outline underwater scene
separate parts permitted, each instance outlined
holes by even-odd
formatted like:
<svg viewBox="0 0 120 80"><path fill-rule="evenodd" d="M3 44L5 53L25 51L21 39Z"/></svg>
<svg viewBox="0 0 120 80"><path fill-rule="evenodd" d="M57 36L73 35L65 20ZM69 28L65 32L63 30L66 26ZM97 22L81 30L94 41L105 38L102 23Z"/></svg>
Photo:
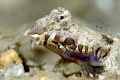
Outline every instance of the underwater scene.
<svg viewBox="0 0 120 80"><path fill-rule="evenodd" d="M119 80L120 78L120 19L120 1L118 0L74 0L76 1L70 0L30 0L18 0L20 1L12 0L0 0L0 80L58 80Z"/></svg>

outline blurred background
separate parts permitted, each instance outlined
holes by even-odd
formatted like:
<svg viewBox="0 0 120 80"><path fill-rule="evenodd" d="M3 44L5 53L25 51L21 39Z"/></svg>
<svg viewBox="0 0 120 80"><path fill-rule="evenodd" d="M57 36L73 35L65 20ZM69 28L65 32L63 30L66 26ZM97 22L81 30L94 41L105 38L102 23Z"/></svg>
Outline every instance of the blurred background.
<svg viewBox="0 0 120 80"><path fill-rule="evenodd" d="M26 30L31 26L35 24L37 20L41 18L50 13L50 11L58 7L62 7L70 11L72 16L72 20L77 23L82 24L94 30L99 31L103 33L108 34L112 36L117 37L117 36L120 31L120 0L73 0L75 1L71 0L0 0L0 39L1 43L5 43L3 44L6 48L5 44L10 45L10 48L12 48L11 45L15 45L14 42L14 41L17 37L17 39L16 41L20 43L22 45L17 50L29 59L39 63L41 62L39 61L44 59L48 64L54 63L55 64L60 57L49 50L48 50L43 47L39 46L34 49L35 50L31 49L30 39L28 39L22 35L24 32ZM6 32L7 30L11 30L13 32ZM24 26L26 27L24 28L20 28ZM6 37L2 37L6 35L8 36ZM1 50L3 47L4 46L1 46ZM11 34L12 35L7 35L7 34ZM19 35L20 37L19 39L18 37Z"/></svg>
<svg viewBox="0 0 120 80"><path fill-rule="evenodd" d="M118 31L119 33L120 27L119 29L120 23L120 0L74 0L76 1L70 0L34 0L18 0L20 1L12 0L0 0L0 30L5 30L9 28L18 28L24 24L28 25L26 26L28 27L33 26L31 25L35 24L35 21L42 17L43 17L48 14L49 14L51 10L56 8L58 7L62 7L70 11L72 15L73 21L79 23L81 23L87 26L87 27L91 27L91 28L99 31L108 34L115 36L117 36ZM112 34L111 32L112 29Z"/></svg>

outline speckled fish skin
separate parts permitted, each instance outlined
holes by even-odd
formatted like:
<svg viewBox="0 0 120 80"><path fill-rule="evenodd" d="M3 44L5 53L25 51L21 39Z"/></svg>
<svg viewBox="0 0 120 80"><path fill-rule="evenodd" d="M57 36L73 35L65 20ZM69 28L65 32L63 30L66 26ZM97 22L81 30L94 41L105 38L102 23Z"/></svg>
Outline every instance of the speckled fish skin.
<svg viewBox="0 0 120 80"><path fill-rule="evenodd" d="M37 19L36 25L33 26L27 30L24 34L24 36L30 36L34 38L33 42L32 43L32 48L33 48L38 45L42 45L54 52L58 54L65 60L71 62L73 62L84 67L88 74L92 74L94 76L97 74L99 74L103 72L98 72L98 73L92 70L91 65L93 68L104 67L103 73L105 71L108 72L113 73L118 67L117 63L116 62L115 57L119 52L119 47L120 42L119 39L111 37L102 33L94 31L88 28L81 24L74 23L71 19L71 15L69 11L64 9L64 8L59 7L56 9L52 10L50 14L38 20ZM84 66L83 66L84 64L88 64Z"/></svg>

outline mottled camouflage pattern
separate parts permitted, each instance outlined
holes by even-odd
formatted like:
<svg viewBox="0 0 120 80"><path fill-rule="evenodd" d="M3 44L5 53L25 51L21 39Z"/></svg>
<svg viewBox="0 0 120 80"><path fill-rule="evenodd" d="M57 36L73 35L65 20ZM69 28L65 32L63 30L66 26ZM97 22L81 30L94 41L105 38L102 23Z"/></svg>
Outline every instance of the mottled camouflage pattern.
<svg viewBox="0 0 120 80"><path fill-rule="evenodd" d="M81 71L81 72L85 71L89 74L88 75L92 77L93 76L95 77L104 72L111 73L115 72L115 71L118 67L118 66L115 60L115 56L119 53L119 46L120 42L117 38L113 38L102 33L94 31L88 28L81 24L74 23L71 19L71 15L69 11L64 9L64 8L59 7L59 8L52 10L50 14L38 20L37 19L36 25L33 26L27 30L24 34L26 36L30 36L34 38L34 39L32 42L32 48L33 48L38 45L42 45L54 52L60 55L63 58L56 64L61 64L62 61L61 60L68 62L73 62L79 65L80 65Z"/></svg>

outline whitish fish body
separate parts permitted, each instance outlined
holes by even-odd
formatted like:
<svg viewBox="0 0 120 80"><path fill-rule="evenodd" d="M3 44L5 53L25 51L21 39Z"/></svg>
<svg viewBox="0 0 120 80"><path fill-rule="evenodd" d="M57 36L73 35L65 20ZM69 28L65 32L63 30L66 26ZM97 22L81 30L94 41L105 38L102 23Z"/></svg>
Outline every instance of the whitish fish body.
<svg viewBox="0 0 120 80"><path fill-rule="evenodd" d="M106 70L108 70L105 68L109 68L108 71L112 68L117 68L115 61L115 54L117 54L117 52L115 53L113 53L115 49L116 49L117 51L118 47L115 48L117 45L119 41L119 40L115 38L111 38L111 37L98 32L96 32L88 28L83 25L74 23L71 19L71 15L69 11L64 9L64 8L59 7L59 8L52 10L50 14L38 20L35 25L28 29L24 34L26 36L30 36L34 38L34 39L32 42L32 48L33 48L38 45L42 45L54 52L61 56L62 57L64 61L73 62L81 66L86 70L88 74L92 74L95 78L97 74L100 74Z"/></svg>

